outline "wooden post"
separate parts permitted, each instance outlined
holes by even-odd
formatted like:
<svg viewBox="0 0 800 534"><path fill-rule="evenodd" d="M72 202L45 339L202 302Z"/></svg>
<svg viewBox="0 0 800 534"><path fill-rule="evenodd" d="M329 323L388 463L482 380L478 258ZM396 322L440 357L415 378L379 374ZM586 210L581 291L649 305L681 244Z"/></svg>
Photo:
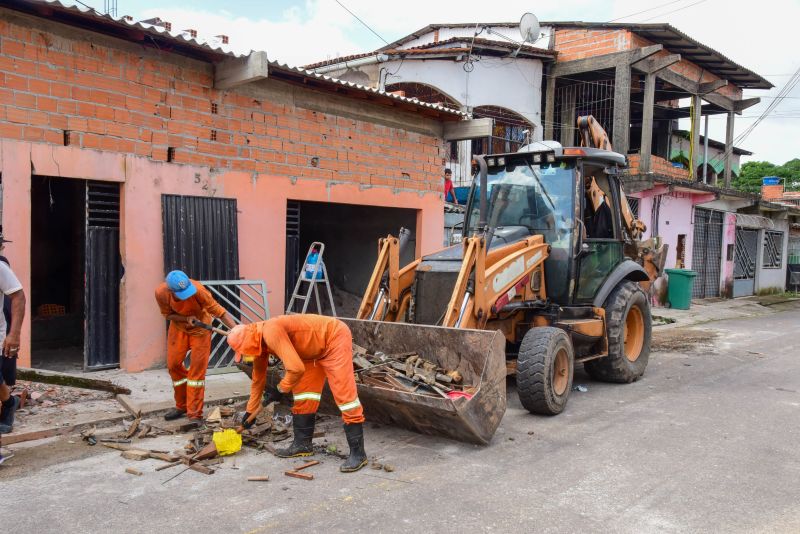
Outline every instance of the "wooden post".
<svg viewBox="0 0 800 534"><path fill-rule="evenodd" d="M733 151L734 123L735 115L735 111L730 111L727 113L726 130L726 138L724 168L724 188L730 188L731 186Z"/></svg>
<svg viewBox="0 0 800 534"><path fill-rule="evenodd" d="M645 75L645 87L643 99L643 113L640 150L640 160L639 169L640 173L646 173L650 172L651 166L651 159L653 128L654 103L656 75L651 73Z"/></svg>
<svg viewBox="0 0 800 534"><path fill-rule="evenodd" d="M576 95L575 90L570 90L573 88L567 88L564 92L564 97L561 104L560 130L561 129L560 141L563 146L574 146L575 132L577 128L576 117Z"/></svg>
<svg viewBox="0 0 800 534"><path fill-rule="evenodd" d="M626 156L629 146L630 110L631 78L631 68L629 62L626 60L617 64L615 71L614 106L613 125L613 150Z"/></svg>
<svg viewBox="0 0 800 534"><path fill-rule="evenodd" d="M551 73L547 78L545 101L544 135L543 140L554 140L554 121L555 117L554 112L555 101L556 79Z"/></svg>
<svg viewBox="0 0 800 534"><path fill-rule="evenodd" d="M693 95L693 118L691 136L690 140L692 144L692 159L690 162L690 177L695 181L699 178L696 174L697 167L702 157L700 147L700 126L702 115L701 113L702 99L700 95Z"/></svg>

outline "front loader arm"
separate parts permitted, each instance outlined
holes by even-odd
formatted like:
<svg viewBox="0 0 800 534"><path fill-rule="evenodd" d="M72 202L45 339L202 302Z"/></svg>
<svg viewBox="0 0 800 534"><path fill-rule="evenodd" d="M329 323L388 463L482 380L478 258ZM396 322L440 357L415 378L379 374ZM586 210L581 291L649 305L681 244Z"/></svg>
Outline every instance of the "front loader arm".
<svg viewBox="0 0 800 534"><path fill-rule="evenodd" d="M376 264L366 289L357 315L358 319L373 319L378 318L385 321L396 321L403 316L407 308L410 296L407 292L414 280L416 269L421 260L417 259L400 270L400 247L398 238L390 235L379 240L378 247L378 256Z"/></svg>
<svg viewBox="0 0 800 534"><path fill-rule="evenodd" d="M547 298L544 286L543 264L549 253L549 245L543 242L543 236L537 235L520 242L494 249L487 256L483 237L479 236L465 239L464 260L445 317L443 326L461 328L483 328L490 319L496 316L503 307L511 302ZM532 288L532 279L535 275L538 281L536 294Z"/></svg>

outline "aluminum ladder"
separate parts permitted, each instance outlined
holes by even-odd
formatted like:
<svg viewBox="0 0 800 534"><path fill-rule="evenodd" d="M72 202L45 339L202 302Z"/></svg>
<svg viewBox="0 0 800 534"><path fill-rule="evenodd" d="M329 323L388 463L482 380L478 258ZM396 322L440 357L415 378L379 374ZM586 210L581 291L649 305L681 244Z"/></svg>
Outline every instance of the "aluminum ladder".
<svg viewBox="0 0 800 534"><path fill-rule="evenodd" d="M324 243L320 242L313 242L310 246L304 260L294 289L286 309L286 314L302 313L306 313L313 292L315 298L318 314L322 314L322 310L318 287L319 284L324 284L330 303L332 316L336 317L335 307L326 267L323 261L323 255L325 247ZM313 271L310 278L307 277L307 268L310 256L315 252L318 254L316 262L313 265ZM294 307L297 300L303 301L302 311L298 312L294 311ZM304 283L308 283L308 287L305 291L305 295L301 295L301 288ZM321 269L322 277L316 277Z"/></svg>

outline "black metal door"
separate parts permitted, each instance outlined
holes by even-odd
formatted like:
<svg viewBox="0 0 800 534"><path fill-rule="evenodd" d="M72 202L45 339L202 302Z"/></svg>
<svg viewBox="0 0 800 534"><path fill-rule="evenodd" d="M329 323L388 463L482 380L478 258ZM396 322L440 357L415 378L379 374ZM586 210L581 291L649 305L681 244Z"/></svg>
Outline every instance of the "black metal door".
<svg viewBox="0 0 800 534"><path fill-rule="evenodd" d="M695 208L694 217L694 233L692 259L692 268L697 274L693 285L692 298L701 298L718 297L720 293L720 277L722 254L722 234L723 216L722 212L699 208Z"/></svg>
<svg viewBox="0 0 800 534"><path fill-rule="evenodd" d="M162 195L162 210L164 241L164 273L180 268L195 280L239 280L237 204L235 199L231 199L172 195Z"/></svg>
<svg viewBox="0 0 800 534"><path fill-rule="evenodd" d="M119 245L120 205L120 184L115 183L87 181L86 185L85 302L84 369L95 370L119 366L119 342L120 338L119 311L120 304L119 295L120 280L122 275Z"/></svg>
<svg viewBox="0 0 800 534"><path fill-rule="evenodd" d="M733 297L749 296L754 294L755 277L758 243L758 230L736 227L735 234L735 253Z"/></svg>

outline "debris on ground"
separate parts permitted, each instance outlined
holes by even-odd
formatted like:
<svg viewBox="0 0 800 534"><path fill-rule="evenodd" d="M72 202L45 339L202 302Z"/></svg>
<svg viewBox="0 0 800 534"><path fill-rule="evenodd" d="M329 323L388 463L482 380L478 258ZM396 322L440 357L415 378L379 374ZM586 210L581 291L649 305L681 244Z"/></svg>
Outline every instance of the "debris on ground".
<svg viewBox="0 0 800 534"><path fill-rule="evenodd" d="M133 468L129 468L131 467L125 469L125 472L136 476L142 476L143 473Z"/></svg>
<svg viewBox="0 0 800 534"><path fill-rule="evenodd" d="M254 482L265 482L269 481L269 477L270 476L267 475L263 476L253 476L247 477L247 481Z"/></svg>
<svg viewBox="0 0 800 534"><path fill-rule="evenodd" d="M575 385L573 388L574 391L582 392L583 393L588 392L588 387L587 387L583 385Z"/></svg>
<svg viewBox="0 0 800 534"><path fill-rule="evenodd" d="M651 347L651 351L678 352L687 352L713 348L718 332L708 329L676 328L675 329L659 330L654 330L652 338Z"/></svg>
<svg viewBox="0 0 800 534"><path fill-rule="evenodd" d="M384 464L383 466L383 470L387 472L393 472L395 471L395 467L389 464Z"/></svg>
<svg viewBox="0 0 800 534"><path fill-rule="evenodd" d="M435 363L425 359L416 352L411 352L387 355L381 352L370 353L363 347L353 343L353 360L356 382L371 386L434 397L451 399L460 397L471 398L475 391L474 387L463 384L463 377L458 371L441 368Z"/></svg>

